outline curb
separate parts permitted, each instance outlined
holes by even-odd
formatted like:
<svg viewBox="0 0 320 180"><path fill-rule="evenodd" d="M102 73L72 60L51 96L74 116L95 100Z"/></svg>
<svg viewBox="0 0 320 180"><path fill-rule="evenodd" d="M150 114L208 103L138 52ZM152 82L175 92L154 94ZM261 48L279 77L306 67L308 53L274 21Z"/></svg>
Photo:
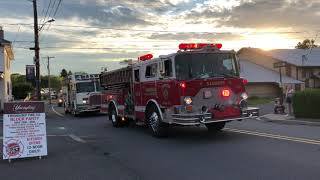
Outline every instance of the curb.
<svg viewBox="0 0 320 180"><path fill-rule="evenodd" d="M277 123L282 124L296 125L300 125L315 126L319 126L320 128L320 122L304 121L292 119L290 120L278 120L270 119L263 117L260 118L260 119L265 122Z"/></svg>

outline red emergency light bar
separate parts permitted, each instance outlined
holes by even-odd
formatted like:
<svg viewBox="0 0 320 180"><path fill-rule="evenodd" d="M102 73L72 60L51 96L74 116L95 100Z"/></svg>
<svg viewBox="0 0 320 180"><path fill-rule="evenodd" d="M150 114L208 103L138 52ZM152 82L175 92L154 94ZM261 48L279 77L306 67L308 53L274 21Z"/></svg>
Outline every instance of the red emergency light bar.
<svg viewBox="0 0 320 180"><path fill-rule="evenodd" d="M153 58L153 55L151 54L147 54L142 56L141 55L138 59L141 61L144 61L149 60Z"/></svg>
<svg viewBox="0 0 320 180"><path fill-rule="evenodd" d="M196 49L201 49L207 47L213 47L219 49L223 48L222 47L222 44L220 43L215 44L199 43L181 43L183 44L179 44L179 49L181 50Z"/></svg>

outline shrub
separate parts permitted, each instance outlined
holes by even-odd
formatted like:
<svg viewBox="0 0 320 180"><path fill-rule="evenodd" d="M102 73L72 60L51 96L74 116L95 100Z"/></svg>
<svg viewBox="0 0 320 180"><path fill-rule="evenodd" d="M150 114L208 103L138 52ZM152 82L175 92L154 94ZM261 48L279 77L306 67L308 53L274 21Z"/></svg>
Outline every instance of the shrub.
<svg viewBox="0 0 320 180"><path fill-rule="evenodd" d="M309 118L320 118L320 90L318 89L308 89L308 90L297 92L294 94L293 99L293 107L294 113L296 117Z"/></svg>
<svg viewBox="0 0 320 180"><path fill-rule="evenodd" d="M29 92L30 94L33 90L33 88L31 84L27 83L20 83L18 84L14 84L12 88L12 93L16 100L17 99L23 99L27 97Z"/></svg>

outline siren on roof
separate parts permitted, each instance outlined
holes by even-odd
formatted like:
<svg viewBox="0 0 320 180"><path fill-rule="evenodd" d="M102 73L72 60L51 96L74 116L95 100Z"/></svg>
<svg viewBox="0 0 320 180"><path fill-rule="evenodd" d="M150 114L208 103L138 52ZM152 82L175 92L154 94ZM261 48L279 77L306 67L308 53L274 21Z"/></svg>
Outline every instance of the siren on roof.
<svg viewBox="0 0 320 180"><path fill-rule="evenodd" d="M141 61L146 61L152 59L153 57L153 55L151 54L148 54L141 56L137 59Z"/></svg>
<svg viewBox="0 0 320 180"><path fill-rule="evenodd" d="M207 47L215 48L220 49L222 48L222 44L220 43L213 44L211 43L212 44L204 43L182 43L180 44L179 45L179 49L182 50L200 49Z"/></svg>

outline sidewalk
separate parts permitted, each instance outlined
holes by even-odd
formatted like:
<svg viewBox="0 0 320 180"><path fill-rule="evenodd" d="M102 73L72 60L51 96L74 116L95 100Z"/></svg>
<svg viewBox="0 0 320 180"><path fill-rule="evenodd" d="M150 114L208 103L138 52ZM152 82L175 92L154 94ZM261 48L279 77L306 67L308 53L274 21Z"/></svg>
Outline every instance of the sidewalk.
<svg viewBox="0 0 320 180"><path fill-rule="evenodd" d="M271 122L287 124L300 125L318 126L320 126L320 119L316 119L298 118L293 117L295 116L290 116L283 114L266 114L262 116L261 115L260 119L267 122Z"/></svg>

